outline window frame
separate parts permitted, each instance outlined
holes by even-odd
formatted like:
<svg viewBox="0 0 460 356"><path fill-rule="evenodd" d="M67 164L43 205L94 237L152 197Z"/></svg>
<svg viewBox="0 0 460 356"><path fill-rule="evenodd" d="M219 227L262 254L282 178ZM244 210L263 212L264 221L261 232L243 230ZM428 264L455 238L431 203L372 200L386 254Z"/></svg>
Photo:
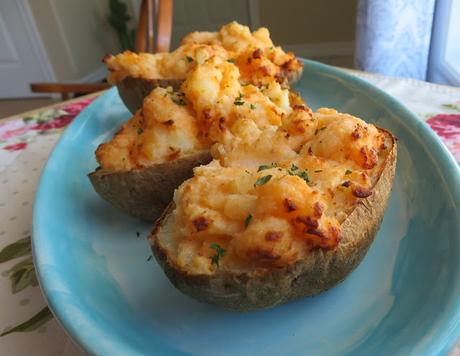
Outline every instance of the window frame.
<svg viewBox="0 0 460 356"><path fill-rule="evenodd" d="M455 43L460 44L460 2L453 0L437 0L434 15L432 36L431 41L429 63L427 77L428 81L456 86L460 86L460 49L455 54L457 58L452 58L452 49L455 47Z"/></svg>

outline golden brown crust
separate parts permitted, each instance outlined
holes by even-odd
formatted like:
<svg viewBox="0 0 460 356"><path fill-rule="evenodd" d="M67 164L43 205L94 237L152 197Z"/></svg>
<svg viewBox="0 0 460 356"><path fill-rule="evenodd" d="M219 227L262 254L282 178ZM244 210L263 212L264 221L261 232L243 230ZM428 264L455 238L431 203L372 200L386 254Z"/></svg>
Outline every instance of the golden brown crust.
<svg viewBox="0 0 460 356"><path fill-rule="evenodd" d="M193 175L193 168L197 166L209 163L212 159L209 151L204 151L193 155L188 156L142 169L118 172L105 172L101 169L97 169L93 172L89 174L90 181L98 194L115 207L132 216L147 220L154 221L163 211L173 197L174 190L184 181Z"/></svg>
<svg viewBox="0 0 460 356"><path fill-rule="evenodd" d="M315 295L328 289L340 282L357 267L365 255L379 229L390 194L395 172L397 153L396 139L389 132L379 129L391 138L392 145L379 178L372 190L371 195L359 201L355 208L342 225L342 240L336 249L327 251L317 249L311 252L306 259L299 261L292 265L276 269L263 269L241 274L222 269L212 275L192 275L177 267L168 256L168 251L161 244L159 237L160 229L172 215L173 205L169 206L158 220L150 237L150 243L155 256L170 280L177 288L186 294L200 301L221 306L229 309L245 311L272 307L297 298Z"/></svg>
<svg viewBox="0 0 460 356"><path fill-rule="evenodd" d="M180 90L180 87L184 80L178 79L152 79L136 78L128 76L118 83L117 84L117 88L119 95L123 102L132 114L133 114L142 107L143 99L150 94L150 93L154 88L159 87L166 88L170 86L176 91ZM294 85L300 78L302 76L303 68L302 67L297 71L288 71L282 72L286 77L289 86Z"/></svg>
<svg viewBox="0 0 460 356"><path fill-rule="evenodd" d="M166 88L170 86L176 91L179 90L183 80L171 79L152 79L136 78L128 76L121 81L117 85L118 92L122 100L131 113L135 114L137 110L141 108L144 98L149 95L154 88L159 87Z"/></svg>
<svg viewBox="0 0 460 356"><path fill-rule="evenodd" d="M298 70L294 71L287 71L286 70L285 75L290 88L292 86L298 81L299 81L303 73L303 66L301 67L299 67Z"/></svg>

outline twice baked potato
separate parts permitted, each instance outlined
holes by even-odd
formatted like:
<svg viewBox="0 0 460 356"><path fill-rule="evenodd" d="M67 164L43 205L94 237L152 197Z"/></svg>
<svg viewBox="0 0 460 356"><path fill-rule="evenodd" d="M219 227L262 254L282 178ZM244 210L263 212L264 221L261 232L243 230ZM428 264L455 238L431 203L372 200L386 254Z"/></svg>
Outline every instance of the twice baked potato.
<svg viewBox="0 0 460 356"><path fill-rule="evenodd" d="M258 138L253 138L253 154L245 147L246 160L226 160L224 167L217 159L207 166L195 168L194 177L183 183L175 194L174 200L158 221L150 237L151 246L157 260L174 286L184 293L200 301L239 311L245 311L271 307L297 298L315 295L332 287L344 279L363 259L379 228L389 197L395 172L397 153L396 141L392 134L349 115L340 114L330 109L321 109L314 115L313 132L292 157L288 147L278 152L277 161L269 160L261 161L260 150L265 150L268 158L271 150ZM237 145L227 149L241 150L243 146Z"/></svg>
<svg viewBox="0 0 460 356"><path fill-rule="evenodd" d="M239 80L239 71L235 65L217 57L213 57L195 68L181 86L180 92L173 89L157 87L144 99L142 108L107 142L100 145L95 154L100 167L88 176L97 192L114 206L134 216L150 220L156 219L172 198L174 189L192 175L192 168L211 161L210 147L218 141L226 145L219 149L224 150L232 142L234 137L264 130L271 127L275 129L297 116L301 107L304 116L308 118L308 111L299 97L283 88L275 81L267 83L262 89L251 85L242 86Z"/></svg>
<svg viewBox="0 0 460 356"><path fill-rule="evenodd" d="M179 91L183 80L171 79L152 79L136 78L127 76L117 84L117 89L120 97L128 109L133 114L142 107L143 100L157 87L166 88L171 87L175 91Z"/></svg>
<svg viewBox="0 0 460 356"><path fill-rule="evenodd" d="M90 181L98 194L115 207L132 216L147 220L153 221L160 216L170 202L175 189L184 181L193 175L193 168L209 163L212 159L211 155L209 151L203 151L174 160L156 164L145 168L114 172L106 171L100 168L89 174Z"/></svg>
<svg viewBox="0 0 460 356"><path fill-rule="evenodd" d="M242 84L251 84L261 87L274 80L287 88L297 81L302 73L303 64L291 53L286 53L279 47L274 47L267 29L263 28L251 33L248 27L233 22L224 26L217 32L194 32L186 36L182 41L181 46L172 52L155 54L143 53L138 54L128 51L115 56L109 55L105 56L104 60L110 72L108 79L109 83L117 85L120 96L131 112L135 113L141 106L143 98L153 89L158 86L165 87L172 86L177 90L181 83L196 66L215 56L233 63L240 69L240 80Z"/></svg>

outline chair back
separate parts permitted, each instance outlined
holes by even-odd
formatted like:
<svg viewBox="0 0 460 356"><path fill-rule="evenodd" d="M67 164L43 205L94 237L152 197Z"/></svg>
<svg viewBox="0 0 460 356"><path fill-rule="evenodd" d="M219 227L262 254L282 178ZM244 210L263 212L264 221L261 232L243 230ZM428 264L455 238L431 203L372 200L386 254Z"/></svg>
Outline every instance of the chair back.
<svg viewBox="0 0 460 356"><path fill-rule="evenodd" d="M136 52L147 52L152 53L169 51L170 47L172 31L173 7L173 0L142 0L139 17L136 40Z"/></svg>

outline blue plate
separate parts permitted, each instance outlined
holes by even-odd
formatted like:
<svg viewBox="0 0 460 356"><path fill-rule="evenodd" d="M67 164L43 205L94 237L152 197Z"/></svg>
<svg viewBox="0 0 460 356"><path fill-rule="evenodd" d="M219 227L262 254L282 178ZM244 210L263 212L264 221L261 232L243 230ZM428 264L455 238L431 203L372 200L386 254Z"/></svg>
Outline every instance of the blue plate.
<svg viewBox="0 0 460 356"><path fill-rule="evenodd" d="M125 216L112 208L94 192L86 175L96 167L94 152L98 144L109 138L129 115L114 89L108 91L82 112L66 131L50 157L42 176L35 204L33 231L33 249L40 283L53 312L72 337L89 352L97 354L177 354L188 353L204 355L307 354L315 355L348 354L360 355L441 354L450 350L460 332L460 173L457 164L431 130L394 99L369 84L331 67L305 60L304 74L296 88L313 108L328 106L356 115L392 131L399 139L398 168L391 198L381 230L363 262L344 282L322 295L297 301L268 310L248 313L228 312L212 306L201 304L183 295L170 284L151 255L146 237L152 226Z"/></svg>

